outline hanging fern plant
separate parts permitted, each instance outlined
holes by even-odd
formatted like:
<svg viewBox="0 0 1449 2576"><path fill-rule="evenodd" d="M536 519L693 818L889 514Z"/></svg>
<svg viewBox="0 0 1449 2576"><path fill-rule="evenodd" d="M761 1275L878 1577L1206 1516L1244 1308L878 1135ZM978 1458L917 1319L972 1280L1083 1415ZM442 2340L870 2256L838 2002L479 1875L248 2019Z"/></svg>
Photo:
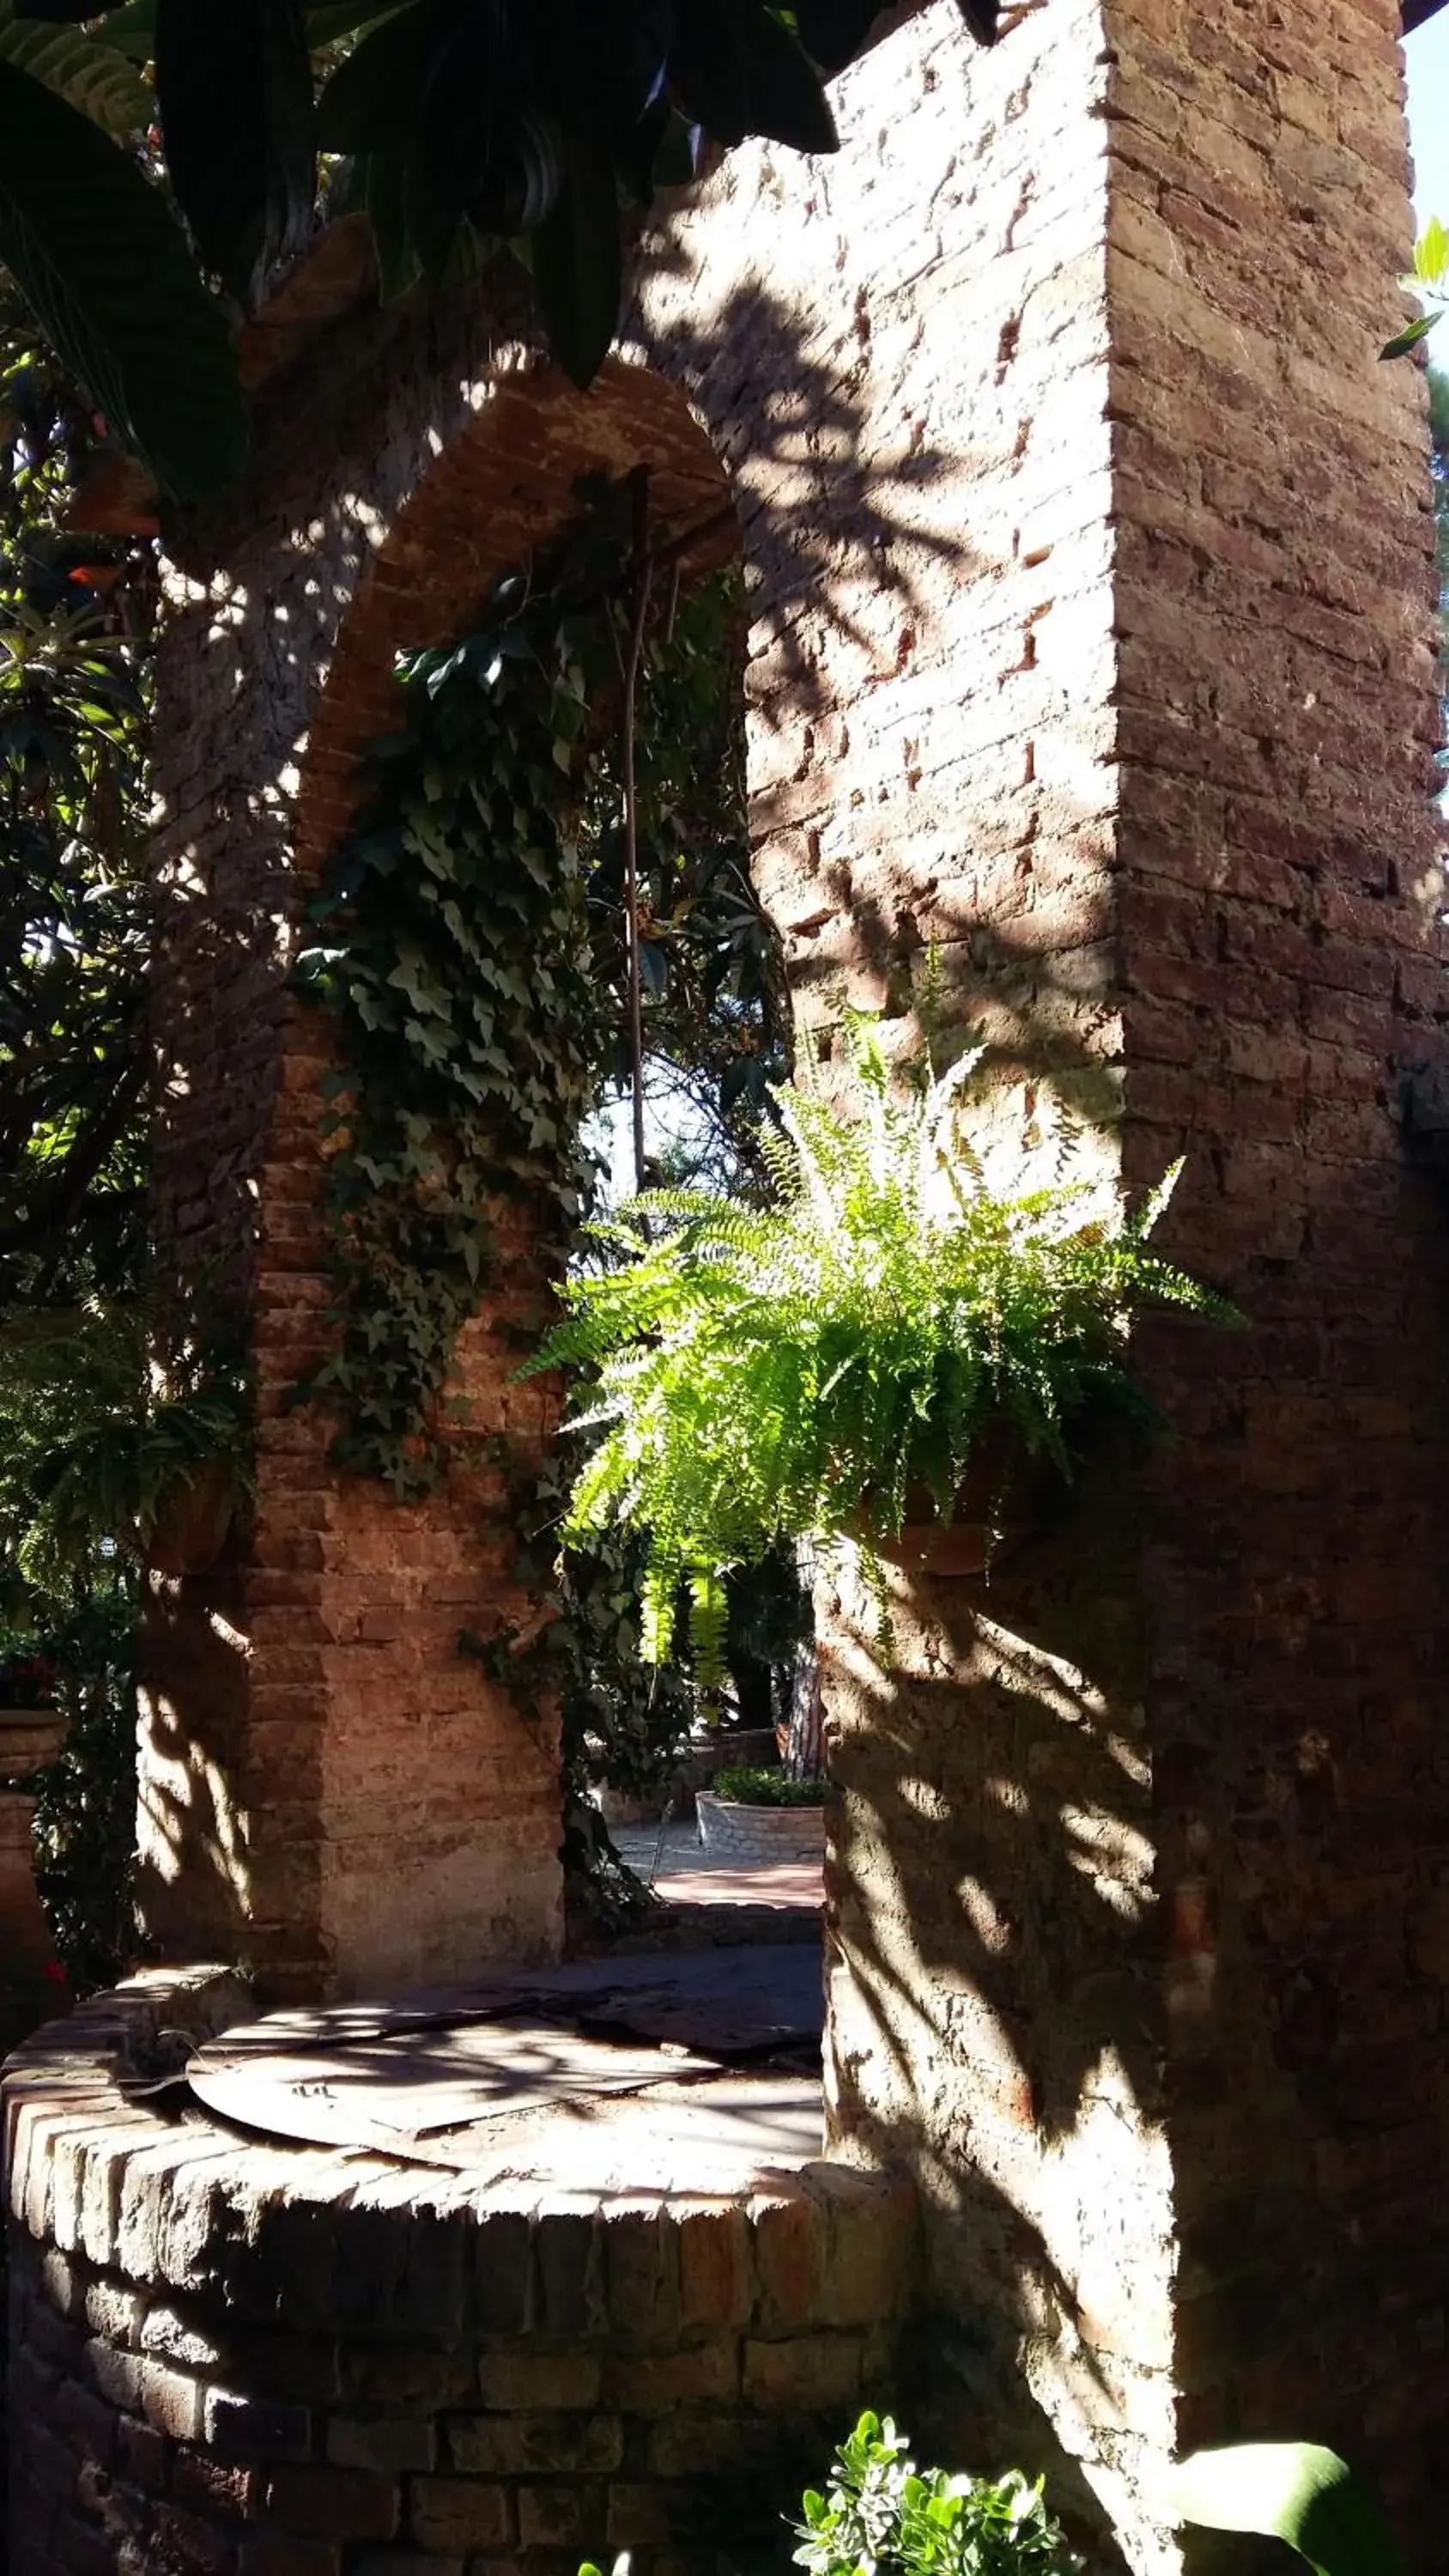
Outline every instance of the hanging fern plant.
<svg viewBox="0 0 1449 2576"><path fill-rule="evenodd" d="M849 1027L852 1084L841 1107L824 1097L815 1070L776 1094L782 1133L770 1144L779 1202L764 1211L691 1192L644 1194L616 1222L592 1229L610 1260L562 1287L567 1313L531 1366L584 1365L591 1379L574 1428L600 1433L573 1486L563 1534L580 1544L617 1522L648 1531L646 1658L669 1657L681 1589L691 1600L697 1670L717 1668L726 1572L796 1538L828 1545L851 1532L873 1553L901 1531L910 1498L922 1489L946 1519L973 1455L999 1439L1070 1474L1075 1431L1088 1407L1148 1412L1128 1361L1127 1328L1139 1306L1166 1303L1226 1323L1234 1310L1147 1248L1177 1171L1135 1212L1111 1186L1070 1180L1011 1197L995 1190L961 1129L962 1094L980 1058L973 1053L914 1099L893 1098L887 1064L867 1023Z"/></svg>

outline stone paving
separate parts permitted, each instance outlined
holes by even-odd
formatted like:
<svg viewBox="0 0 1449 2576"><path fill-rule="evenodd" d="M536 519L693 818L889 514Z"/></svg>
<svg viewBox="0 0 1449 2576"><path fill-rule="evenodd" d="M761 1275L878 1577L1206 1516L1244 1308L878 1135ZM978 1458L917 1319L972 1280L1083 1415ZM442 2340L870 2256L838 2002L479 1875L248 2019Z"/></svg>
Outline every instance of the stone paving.
<svg viewBox="0 0 1449 2576"><path fill-rule="evenodd" d="M776 1906L819 1909L823 1903L823 1867L819 1861L747 1863L723 1853L704 1854L694 1819L668 1821L665 1825L614 1829L612 1837L622 1859L658 1894L673 1904Z"/></svg>

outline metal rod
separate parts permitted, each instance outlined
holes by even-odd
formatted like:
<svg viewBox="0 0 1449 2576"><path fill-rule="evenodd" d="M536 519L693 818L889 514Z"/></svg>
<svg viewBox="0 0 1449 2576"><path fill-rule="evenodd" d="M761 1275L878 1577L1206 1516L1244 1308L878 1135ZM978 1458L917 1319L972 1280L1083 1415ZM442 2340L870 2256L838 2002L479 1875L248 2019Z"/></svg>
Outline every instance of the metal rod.
<svg viewBox="0 0 1449 2576"><path fill-rule="evenodd" d="M628 987L635 1183L638 1192L645 1188L644 1092L641 947L638 890L638 829L636 755L637 686L654 568L649 552L649 468L640 465L631 476L633 515L633 614L625 668L622 718Z"/></svg>

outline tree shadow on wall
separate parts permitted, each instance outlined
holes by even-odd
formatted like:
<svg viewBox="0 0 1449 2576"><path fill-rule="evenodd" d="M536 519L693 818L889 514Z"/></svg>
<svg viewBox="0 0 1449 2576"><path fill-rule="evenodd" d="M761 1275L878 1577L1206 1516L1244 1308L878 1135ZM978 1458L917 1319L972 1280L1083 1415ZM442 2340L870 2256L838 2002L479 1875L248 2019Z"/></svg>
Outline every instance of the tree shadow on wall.
<svg viewBox="0 0 1449 2576"><path fill-rule="evenodd" d="M1171 2214L1165 2156L1161 1971L1153 1948L1151 1792L1142 1721L1142 1645L1132 1591L1133 1523L1122 1459L1099 1466L1020 1553L983 1580L896 1585L894 1643L883 1653L870 1600L843 1569L827 1621L831 1768L837 1790L827 1874L831 1929L828 2094L832 2134L912 2170L926 2203L929 2256L919 2365L905 2393L916 2440L951 2466L1048 2468L1056 2506L1101 2523L1078 2461L1107 2468L1110 2509L1130 2526L1132 2475L1149 2431L1165 2455L1174 2447L1166 2307Z"/></svg>
<svg viewBox="0 0 1449 2576"><path fill-rule="evenodd" d="M771 728L775 701L792 718L832 713L911 668L933 588L977 580L994 570L955 519L948 520L924 498L957 463L916 421L901 439L882 445L875 428L868 334L856 338L842 359L822 323L759 277L738 286L699 323L671 290L690 275L682 251L668 241L650 245L650 299L674 308L666 322L650 324L638 353L688 392L701 409L731 479L762 659L751 676L751 714Z"/></svg>

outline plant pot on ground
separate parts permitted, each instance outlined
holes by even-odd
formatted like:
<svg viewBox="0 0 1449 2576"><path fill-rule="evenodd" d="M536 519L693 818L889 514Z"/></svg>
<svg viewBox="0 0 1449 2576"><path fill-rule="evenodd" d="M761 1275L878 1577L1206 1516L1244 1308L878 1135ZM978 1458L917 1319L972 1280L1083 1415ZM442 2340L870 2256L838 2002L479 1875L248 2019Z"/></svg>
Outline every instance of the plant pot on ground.
<svg viewBox="0 0 1449 2576"><path fill-rule="evenodd" d="M930 1555L914 1515L923 1496L941 1525L939 1570L978 1571L1016 1524L1010 1511L966 1510L975 1479L1025 1495L1042 1474L1066 1479L1090 1417L1151 1418L1128 1360L1129 1324L1144 1304L1173 1305L1220 1322L1236 1320L1229 1305L1147 1248L1177 1174L1135 1207L1111 1180L1057 1180L1043 1188L995 1186L964 1131L964 1096L981 1051L909 1097L899 1093L869 1024L853 1019L844 1102L825 1099L815 1071L775 1096L782 1131L768 1143L779 1201L764 1209L688 1191L648 1193L597 1233L604 1259L563 1286L567 1315L530 1368L583 1365L591 1379L575 1427L598 1436L573 1485L564 1536L577 1544L618 1522L647 1534L645 1659L662 1662L673 1652L677 1599L687 1594L697 1677L707 1687L719 1679L725 1628L725 1574L801 1539L826 1553L847 1536L859 1543L883 1606L882 1556L919 1567Z"/></svg>
<svg viewBox="0 0 1449 2576"><path fill-rule="evenodd" d="M66 1738L68 1720L61 1710L50 1708L0 1707L0 1792L8 1783L26 1780L57 1759Z"/></svg>
<svg viewBox="0 0 1449 2576"><path fill-rule="evenodd" d="M236 1506L236 1476L230 1460L213 1457L177 1475L158 1495L148 1537L143 1544L146 1561L152 1570L173 1578L200 1575L212 1569L221 1555L232 1527Z"/></svg>
<svg viewBox="0 0 1449 2576"><path fill-rule="evenodd" d="M701 1843L708 1853L724 1858L755 1861L816 1860L823 1856L825 1783L822 1779L794 1780L778 1769L765 1767L721 1769L711 1791L698 1791L696 1801Z"/></svg>

